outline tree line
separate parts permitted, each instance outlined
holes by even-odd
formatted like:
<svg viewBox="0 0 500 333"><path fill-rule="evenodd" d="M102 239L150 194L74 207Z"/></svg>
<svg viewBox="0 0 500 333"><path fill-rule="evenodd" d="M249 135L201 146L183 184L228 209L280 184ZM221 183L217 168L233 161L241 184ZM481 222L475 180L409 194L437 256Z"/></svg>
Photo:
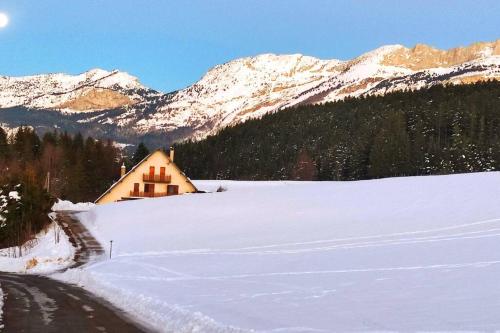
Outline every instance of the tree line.
<svg viewBox="0 0 500 333"><path fill-rule="evenodd" d="M319 105L307 105L281 111L231 127L223 129L215 135L198 142L189 141L177 145L177 162L190 177L198 179L293 180L356 180L398 176L428 175L500 170L500 82L491 81L465 85L439 85L416 91L405 91L390 93L384 96L370 96L359 98L349 98L341 101Z"/></svg>
<svg viewBox="0 0 500 333"><path fill-rule="evenodd" d="M22 127L9 137L5 131L0 128L0 167L2 171L0 175L0 246L11 246L23 243L46 226L50 222L47 215L56 197L74 202L93 201L113 183L118 177L121 158L120 152L110 141L104 142L89 137L85 138L80 134L72 136L66 133L50 132L45 134L40 138L31 128Z"/></svg>

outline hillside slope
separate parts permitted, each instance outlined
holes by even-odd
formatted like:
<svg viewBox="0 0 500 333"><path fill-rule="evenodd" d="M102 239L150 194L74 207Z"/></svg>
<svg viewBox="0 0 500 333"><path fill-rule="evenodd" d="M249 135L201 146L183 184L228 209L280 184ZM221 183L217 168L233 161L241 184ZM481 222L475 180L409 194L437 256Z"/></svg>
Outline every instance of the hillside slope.
<svg viewBox="0 0 500 333"><path fill-rule="evenodd" d="M177 145L177 162L187 174L196 179L283 180L355 180L398 176L440 174L500 170L500 82L493 82L444 87L436 86L413 92L395 92L381 96L372 96L361 99L351 99L323 105L301 106L291 110L276 113L222 130L218 134L196 142L189 142Z"/></svg>
<svg viewBox="0 0 500 333"><path fill-rule="evenodd" d="M111 204L97 207L80 216L104 245L113 239L113 257L79 271L68 272L63 278L80 284L139 314L165 332L234 332L234 327L261 332L385 331L482 331L500 329L500 290L497 283L500 277L500 172L462 175L400 178L357 182L196 182L197 187L208 191L224 184L227 192L189 195Z"/></svg>

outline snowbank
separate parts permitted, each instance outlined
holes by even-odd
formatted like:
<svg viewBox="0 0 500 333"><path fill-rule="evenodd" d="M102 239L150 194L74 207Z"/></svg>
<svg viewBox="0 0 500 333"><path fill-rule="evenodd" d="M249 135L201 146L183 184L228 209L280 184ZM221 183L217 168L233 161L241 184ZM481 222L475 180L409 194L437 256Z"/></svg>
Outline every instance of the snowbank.
<svg viewBox="0 0 500 333"><path fill-rule="evenodd" d="M231 331L233 327L270 332L309 332L357 330L491 330L500 328L500 287L500 172L462 175L400 178L354 182L239 182L199 181L194 183L199 189L212 191L221 185L228 189L224 192L170 197L97 206L78 216L104 245L113 239L113 258L85 267L84 271L68 271L62 278L78 283L143 316L164 331L189 332Z"/></svg>
<svg viewBox="0 0 500 333"><path fill-rule="evenodd" d="M179 333L190 333L194 332L213 333L241 333L249 331L223 325L206 316L201 313L187 310L182 307L170 304L160 298L138 293L138 289L127 289L114 286L112 282L86 269L75 268L62 273L51 275L52 278L76 285L82 286L91 292L113 303L131 314L137 322L143 322L150 326L154 327L162 332Z"/></svg>
<svg viewBox="0 0 500 333"><path fill-rule="evenodd" d="M78 203L75 204L70 201L58 199L58 200L52 207L52 211L85 211L90 209L95 206L95 204L90 202Z"/></svg>
<svg viewBox="0 0 500 333"><path fill-rule="evenodd" d="M22 257L14 257L14 253L18 254L18 248L10 248L0 249L0 271L7 272L41 274L47 274L58 270L63 269L73 263L74 249L63 231L56 223L52 223L48 228L37 235L36 239L27 244L22 247Z"/></svg>
<svg viewBox="0 0 500 333"><path fill-rule="evenodd" d="M0 286L0 329L2 329L4 328L3 319L3 312L4 300L4 296L3 289L1 287L1 283Z"/></svg>

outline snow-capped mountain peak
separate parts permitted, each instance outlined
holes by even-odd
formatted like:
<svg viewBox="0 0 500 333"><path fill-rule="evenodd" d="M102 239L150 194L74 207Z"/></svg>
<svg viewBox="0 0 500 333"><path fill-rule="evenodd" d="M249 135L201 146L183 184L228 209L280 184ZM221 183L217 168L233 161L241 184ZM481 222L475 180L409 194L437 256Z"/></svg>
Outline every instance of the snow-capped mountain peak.
<svg viewBox="0 0 500 333"><path fill-rule="evenodd" d="M153 123L156 129L160 128L171 129L187 123L195 129L194 137L203 137L225 127L287 107L307 103L319 103L338 100L347 97L368 94L382 94L390 91L408 88L412 89L441 82L463 83L486 78L495 78L499 76L499 67L491 65L483 68L469 64L471 60L487 63L498 53L500 41L492 43L478 43L466 48L459 48L443 51L424 45L418 45L410 49L400 45L383 46L349 61L331 60L323 60L298 54L290 55L265 54L254 57L241 58L213 68L194 85L178 92L169 103L148 119L141 120L138 124L138 130L147 132L147 128Z"/></svg>
<svg viewBox="0 0 500 333"><path fill-rule="evenodd" d="M270 53L238 59L213 67L196 83L184 89L168 94L164 94L143 86L136 77L117 70L110 71L94 69L78 75L54 74L19 77L0 77L0 108L21 106L33 109L64 110L64 114L79 114L83 111L99 111L86 116L79 116L77 123L114 126L113 133L168 136L170 140L190 138L198 139L214 133L222 128L289 107L304 104L324 103L351 97L373 94L380 95L393 91L419 88L441 83L465 84L482 80L500 78L500 40L493 42L483 42L447 50L441 50L422 44L409 48L402 45L383 46L351 60L324 60L300 54L280 55Z"/></svg>

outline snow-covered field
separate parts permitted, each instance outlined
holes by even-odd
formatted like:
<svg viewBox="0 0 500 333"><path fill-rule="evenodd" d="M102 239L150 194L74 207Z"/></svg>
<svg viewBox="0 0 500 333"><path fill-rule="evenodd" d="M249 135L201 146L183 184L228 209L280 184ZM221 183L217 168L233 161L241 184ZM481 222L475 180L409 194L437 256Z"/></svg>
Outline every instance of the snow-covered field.
<svg viewBox="0 0 500 333"><path fill-rule="evenodd" d="M213 190L223 184L227 192L189 195L103 205L80 214L81 219L104 245L113 239L113 258L65 273L60 278L77 283L127 308L164 331L181 332L207 332L232 331L231 327L268 332L323 332L353 330L500 330L500 172L449 176L400 178L354 182L253 182L197 181L198 188Z"/></svg>

